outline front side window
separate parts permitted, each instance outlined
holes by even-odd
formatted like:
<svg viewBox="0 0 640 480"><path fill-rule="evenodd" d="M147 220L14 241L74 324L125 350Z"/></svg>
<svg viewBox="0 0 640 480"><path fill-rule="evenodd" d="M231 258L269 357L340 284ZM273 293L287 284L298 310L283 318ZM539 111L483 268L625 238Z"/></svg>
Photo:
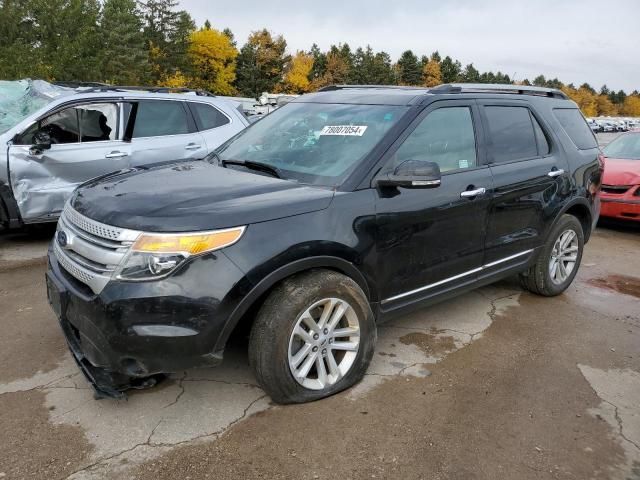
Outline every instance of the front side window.
<svg viewBox="0 0 640 480"><path fill-rule="evenodd" d="M207 130L219 127L230 123L230 119L216 108L208 104L203 103L189 102L190 107L194 115L199 130Z"/></svg>
<svg viewBox="0 0 640 480"><path fill-rule="evenodd" d="M538 147L531 116L528 108L512 106L488 106L484 108L488 124L490 139L490 150L494 163L499 163L538 157Z"/></svg>
<svg viewBox="0 0 640 480"><path fill-rule="evenodd" d="M91 104L79 106L78 111L80 128L81 142L90 142L116 140L117 134L118 108L115 104Z"/></svg>
<svg viewBox="0 0 640 480"><path fill-rule="evenodd" d="M78 110L75 108L68 108L52 115L44 119L39 122L39 128L33 129L32 135L38 130L45 130L50 136L52 144L62 144L75 143L79 142L79 133ZM27 139L27 144L33 144L33 138Z"/></svg>
<svg viewBox="0 0 640 480"><path fill-rule="evenodd" d="M406 106L304 103L293 102L281 107L246 129L217 152L221 160L229 160L259 162L277 169L284 178L294 179L302 183L329 186L339 185L371 151L408 110Z"/></svg>
<svg viewBox="0 0 640 480"><path fill-rule="evenodd" d="M467 107L445 107L436 110L428 114L406 139L397 151L393 158L394 167L408 160L427 161L437 163L442 172L454 170L471 168L477 166L476 145L471 110Z"/></svg>
<svg viewBox="0 0 640 480"><path fill-rule="evenodd" d="M176 135L189 133L188 119L186 110L180 101L143 100L138 102L138 105L132 138L137 138L163 136Z"/></svg>

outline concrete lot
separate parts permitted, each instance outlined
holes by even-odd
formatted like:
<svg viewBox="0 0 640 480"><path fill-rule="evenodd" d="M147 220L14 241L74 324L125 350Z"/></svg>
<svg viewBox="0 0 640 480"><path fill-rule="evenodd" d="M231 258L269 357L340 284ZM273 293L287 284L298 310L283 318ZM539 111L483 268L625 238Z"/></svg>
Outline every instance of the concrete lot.
<svg viewBox="0 0 640 480"><path fill-rule="evenodd" d="M151 479L248 478L557 479L640 479L640 228L629 225L602 225L587 246L578 278L565 294L548 300L522 291L515 281L503 281L381 326L375 358L363 382L351 390L317 403L285 407L273 405L256 384L247 364L246 345L240 341L229 349L222 368L182 372L154 389L132 393L127 401L96 400L72 361L45 298L43 257L49 232L40 236L0 235L0 440L0 479L59 479L128 478Z"/></svg>

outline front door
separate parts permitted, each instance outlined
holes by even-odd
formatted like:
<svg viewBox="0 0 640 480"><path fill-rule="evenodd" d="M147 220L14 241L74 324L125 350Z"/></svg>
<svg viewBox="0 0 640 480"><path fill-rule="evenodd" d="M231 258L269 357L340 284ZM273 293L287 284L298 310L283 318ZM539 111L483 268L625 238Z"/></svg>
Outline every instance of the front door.
<svg viewBox="0 0 640 480"><path fill-rule="evenodd" d="M28 223L53 219L57 217L71 193L79 184L97 176L128 167L129 144L120 140L119 121L119 104L106 102L81 104L58 111L34 123L9 146L9 166L11 186L23 220ZM33 135L39 130L44 130L50 135L52 143L50 149L38 150L33 149Z"/></svg>
<svg viewBox="0 0 640 480"><path fill-rule="evenodd" d="M482 163L483 151L477 139L481 137L481 128L475 103L462 101L439 101L429 106L417 119L391 150L381 174L386 174L406 160L430 161L439 164L442 174L440 187L425 189L400 189L390 192L379 191L376 203L378 275L382 311L386 311L429 297L474 281L482 265L486 220L493 189L491 171Z"/></svg>

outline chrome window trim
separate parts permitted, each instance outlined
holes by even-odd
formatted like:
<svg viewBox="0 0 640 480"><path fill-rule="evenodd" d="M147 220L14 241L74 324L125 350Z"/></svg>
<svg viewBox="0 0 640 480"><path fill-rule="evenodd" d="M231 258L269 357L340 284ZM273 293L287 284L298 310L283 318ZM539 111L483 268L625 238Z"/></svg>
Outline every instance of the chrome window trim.
<svg viewBox="0 0 640 480"><path fill-rule="evenodd" d="M383 304L409 296L444 284L464 277L487 269L500 264L517 258L530 253L534 251L530 249L495 261L451 277L446 278L437 282L420 287L416 289L399 294L385 299L380 302Z"/></svg>

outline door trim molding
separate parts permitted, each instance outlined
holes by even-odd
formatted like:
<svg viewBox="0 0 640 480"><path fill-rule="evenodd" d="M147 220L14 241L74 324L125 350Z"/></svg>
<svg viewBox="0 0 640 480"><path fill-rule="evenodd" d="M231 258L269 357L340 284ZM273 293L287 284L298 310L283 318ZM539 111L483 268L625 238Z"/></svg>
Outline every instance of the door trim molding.
<svg viewBox="0 0 640 480"><path fill-rule="evenodd" d="M517 258L533 252L534 249L530 249L492 262L479 267L454 276L446 278L437 282L420 287L416 289L399 294L385 299L380 302L383 304L409 296L441 285L464 277L490 268L500 264Z"/></svg>

